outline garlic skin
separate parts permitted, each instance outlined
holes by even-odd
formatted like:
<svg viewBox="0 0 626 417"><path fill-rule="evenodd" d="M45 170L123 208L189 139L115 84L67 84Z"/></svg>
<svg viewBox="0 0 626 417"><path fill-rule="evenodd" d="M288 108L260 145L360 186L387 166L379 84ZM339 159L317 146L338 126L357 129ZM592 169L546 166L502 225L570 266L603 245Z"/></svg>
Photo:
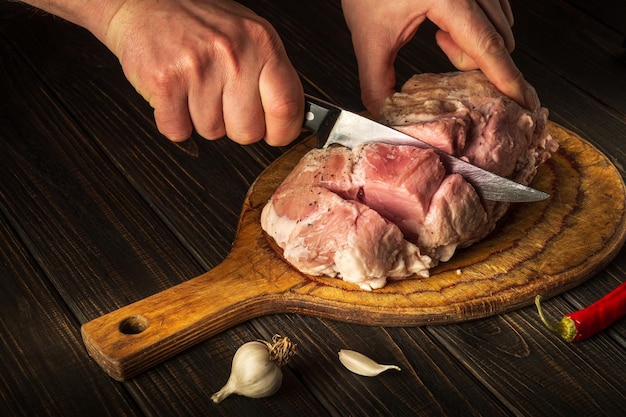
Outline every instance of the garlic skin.
<svg viewBox="0 0 626 417"><path fill-rule="evenodd" d="M230 377L224 387L210 397L213 402L218 403L231 394L237 394L252 398L261 398L270 396L278 391L282 383L283 374L281 368L296 352L296 346L286 337L276 335L272 338L272 343L264 341L253 341L245 343L238 349L233 358Z"/></svg>
<svg viewBox="0 0 626 417"><path fill-rule="evenodd" d="M395 365L387 365L379 364L368 357L358 352L350 350L343 349L338 352L339 360L347 369L356 374L363 376L371 377L376 376L385 371L392 369L400 371L401 369Z"/></svg>

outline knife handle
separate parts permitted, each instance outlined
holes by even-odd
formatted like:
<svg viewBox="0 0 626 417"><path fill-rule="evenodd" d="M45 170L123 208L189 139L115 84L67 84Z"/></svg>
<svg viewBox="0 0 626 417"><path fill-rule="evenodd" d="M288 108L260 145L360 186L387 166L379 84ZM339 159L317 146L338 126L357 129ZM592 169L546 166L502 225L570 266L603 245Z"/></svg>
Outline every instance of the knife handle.
<svg viewBox="0 0 626 417"><path fill-rule="evenodd" d="M312 96L305 94L305 103L303 127L312 130L317 134L318 140L318 148L324 145L337 119L341 113L341 109L327 102Z"/></svg>

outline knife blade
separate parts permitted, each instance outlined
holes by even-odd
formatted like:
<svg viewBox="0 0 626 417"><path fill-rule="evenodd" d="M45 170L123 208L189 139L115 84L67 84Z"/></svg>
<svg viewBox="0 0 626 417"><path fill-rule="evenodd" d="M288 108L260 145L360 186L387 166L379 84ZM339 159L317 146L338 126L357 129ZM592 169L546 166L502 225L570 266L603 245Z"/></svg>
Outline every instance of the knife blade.
<svg viewBox="0 0 626 417"><path fill-rule="evenodd" d="M357 114L343 109L325 101L305 94L305 113L303 126L315 132L317 137L317 148L327 147L332 144L337 144L353 148L369 143L383 143L395 145L408 145L428 149L432 149L437 153L448 172L461 174L475 189L482 198L488 200L510 202L531 202L540 201L548 198L549 194L518 183L490 172L453 156L421 140Z"/></svg>

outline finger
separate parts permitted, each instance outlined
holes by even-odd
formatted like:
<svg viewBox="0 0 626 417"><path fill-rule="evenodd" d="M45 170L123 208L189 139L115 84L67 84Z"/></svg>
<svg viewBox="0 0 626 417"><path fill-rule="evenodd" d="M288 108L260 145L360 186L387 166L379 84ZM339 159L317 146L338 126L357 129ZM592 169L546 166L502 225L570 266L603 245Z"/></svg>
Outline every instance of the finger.
<svg viewBox="0 0 626 417"><path fill-rule="evenodd" d="M521 105L531 110L533 110L539 106L539 100L535 92L525 81L521 73L517 68L509 55L505 56L505 60L511 61L508 64L514 68L507 79L506 73L498 72L498 68L494 68L491 64L480 64L462 50L451 37L447 32L439 31L436 35L438 44L456 68L465 71L480 68L490 81L504 94L512 98Z"/></svg>
<svg viewBox="0 0 626 417"><path fill-rule="evenodd" d="M507 0L500 0L500 4L503 11L508 21L510 27L513 27L514 23L514 17L512 9L509 1Z"/></svg>
<svg viewBox="0 0 626 417"><path fill-rule="evenodd" d="M304 110L304 98L302 85L296 72L285 56L281 62L266 65L261 72L259 87L262 105L264 110L265 126L265 141L272 146L284 146L294 140L301 132Z"/></svg>
<svg viewBox="0 0 626 417"><path fill-rule="evenodd" d="M304 109L304 100L300 81L288 58L282 42L272 26L266 20L255 18L255 43L241 50L251 52L241 54L246 61L242 63L234 63L232 72L236 77L226 79L227 83L224 93L224 118L227 134L233 140L242 144L252 143L264 138L270 144L287 144L297 137L301 129Z"/></svg>
<svg viewBox="0 0 626 417"><path fill-rule="evenodd" d="M154 117L158 130L165 136L172 141L177 142L185 141L191 136L193 129L192 121L189 115L189 111L187 99L187 95L182 92L180 88L175 88L159 95L151 97L149 101L154 110ZM172 94L172 90L176 92Z"/></svg>
<svg viewBox="0 0 626 417"><path fill-rule="evenodd" d="M397 47L389 43L380 37L366 36L353 33L353 44L357 61L362 101L366 108L374 117L378 116L386 98L390 96L395 92L396 76L394 66L394 62L397 55Z"/></svg>
<svg viewBox="0 0 626 417"><path fill-rule="evenodd" d="M212 140L220 138L225 135L225 130L223 118L222 90L223 84L220 77L211 71L211 62L202 59L197 53L189 53L185 59L181 60L180 71L185 78L188 89L188 96L189 116L196 132L202 137L206 139Z"/></svg>
<svg viewBox="0 0 626 417"><path fill-rule="evenodd" d="M190 89L189 110L194 128L199 135L204 138L210 140L218 139L225 136L226 132L224 123L221 82L217 82L204 77L200 77L195 80L193 88Z"/></svg>
<svg viewBox="0 0 626 417"><path fill-rule="evenodd" d="M230 139L242 145L254 143L262 139L265 133L265 125L262 105L259 93L258 82L258 74L251 76L244 76L236 81L236 85L230 85L225 86L224 93L222 98L224 107L223 118L226 131L226 136Z"/></svg>
<svg viewBox="0 0 626 417"><path fill-rule="evenodd" d="M394 66L395 56L390 56L386 55L377 60L371 54L364 52L361 56L358 62L362 102L370 113L377 118L386 99L391 96L395 91L396 78Z"/></svg>
<svg viewBox="0 0 626 417"><path fill-rule="evenodd" d="M445 19L437 18L433 21L444 31L448 33L450 38L457 47L449 46L453 43L447 41L447 35L438 35L440 40L456 60L455 65L460 61L461 69L469 67L467 57L471 58L493 84L503 93L529 109L534 109L537 104L536 100L530 95L530 91L520 71L514 63L502 37L482 11L470 8L460 11L467 13L464 19L467 23L466 25L452 25L447 28ZM461 55L458 50L454 51L454 47L460 49L462 53Z"/></svg>
<svg viewBox="0 0 626 417"><path fill-rule="evenodd" d="M479 36L478 47L474 49L467 45L462 45L461 48L464 48L491 82L503 93L525 107L534 108L534 103L527 102L527 92L528 88L521 72L514 63L512 58L505 46L504 42L498 33L495 30L486 32Z"/></svg>
<svg viewBox="0 0 626 417"><path fill-rule="evenodd" d="M444 52L450 61L457 69L465 71L471 70L479 68L477 63L458 46L449 33L441 30L436 31L436 41L441 50Z"/></svg>
<svg viewBox="0 0 626 417"><path fill-rule="evenodd" d="M351 33L353 46L357 60L362 100L367 109L374 117L378 117L385 100L395 92L396 78L394 63L400 49L411 40L421 24L426 18L426 12L431 2L423 2L401 1L390 4L374 0L342 0L342 7L347 25Z"/></svg>
<svg viewBox="0 0 626 417"><path fill-rule="evenodd" d="M513 17L508 1L504 0L483 0L478 2L481 8L491 23L502 37L508 51L511 52L515 49L515 40L511 29ZM503 4L506 3L508 11L504 9Z"/></svg>
<svg viewBox="0 0 626 417"><path fill-rule="evenodd" d="M193 100L194 105L190 105L190 112L194 128L199 135L204 138L210 140L218 139L224 137L226 134L223 112L222 99L220 90L209 94L200 95Z"/></svg>

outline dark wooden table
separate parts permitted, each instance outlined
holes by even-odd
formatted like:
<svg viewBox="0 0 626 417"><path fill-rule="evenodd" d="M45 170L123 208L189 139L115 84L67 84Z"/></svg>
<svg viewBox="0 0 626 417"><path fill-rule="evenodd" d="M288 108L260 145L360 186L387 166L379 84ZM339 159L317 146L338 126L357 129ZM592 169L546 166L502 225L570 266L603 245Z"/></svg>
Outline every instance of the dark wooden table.
<svg viewBox="0 0 626 417"><path fill-rule="evenodd" d="M569 345L542 325L533 306L498 316L458 324L417 327L371 327L293 314L271 315L246 322L205 341L129 381L120 383L108 377L86 352L80 336L80 324L199 275L220 263L230 251L245 193L261 171L286 150L259 144L243 147L226 140L210 142L199 139L176 146L158 134L149 107L126 81L115 57L85 30L15 2L2 0L0 10L0 415L116 416L379 415L540 415L626 416L626 319L589 341ZM517 48L513 57L551 112L550 118L593 143L613 161L623 175L626 162L626 66L624 56L624 26L602 19L561 0L514 1ZM356 65L338 1L283 1L245 1L276 26L308 92L361 111ZM271 398L256 400L235 396L216 406L209 398L228 378L233 353L241 343L277 333L289 335L300 347L299 355L286 367L283 388ZM553 315L563 314L589 304L626 279L626 249L622 249L615 260L585 283L546 302ZM400 82L416 72L441 72L453 69L433 41L433 26L424 26L396 63ZM350 373L337 362L337 351L343 347L372 354L381 362L398 364L403 370L368 379ZM616 13L625 11L615 0Z"/></svg>

